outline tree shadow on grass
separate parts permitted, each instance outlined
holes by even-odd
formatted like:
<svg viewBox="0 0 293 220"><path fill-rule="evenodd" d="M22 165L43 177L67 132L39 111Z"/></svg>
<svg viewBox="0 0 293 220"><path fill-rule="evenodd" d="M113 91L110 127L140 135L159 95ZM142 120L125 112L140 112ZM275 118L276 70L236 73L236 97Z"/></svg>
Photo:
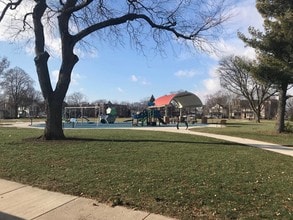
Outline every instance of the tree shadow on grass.
<svg viewBox="0 0 293 220"><path fill-rule="evenodd" d="M62 143L67 144L81 142L81 143L88 142L101 142L122 143L158 143L156 144L163 143L189 144L193 144L214 145L220 145L243 146L242 144L234 143L226 141L215 140L214 142L196 141L175 140L152 139L116 139L96 138L88 138L70 137L65 138L67 139L61 140L44 140L36 138L27 138L22 140L26 142L43 143Z"/></svg>
<svg viewBox="0 0 293 220"><path fill-rule="evenodd" d="M252 124L248 123L230 123L232 124L227 123L226 126L229 127L241 127L246 126L247 127L256 126L260 125L260 126L264 124L258 123L260 124L254 123L255 124L251 123Z"/></svg>

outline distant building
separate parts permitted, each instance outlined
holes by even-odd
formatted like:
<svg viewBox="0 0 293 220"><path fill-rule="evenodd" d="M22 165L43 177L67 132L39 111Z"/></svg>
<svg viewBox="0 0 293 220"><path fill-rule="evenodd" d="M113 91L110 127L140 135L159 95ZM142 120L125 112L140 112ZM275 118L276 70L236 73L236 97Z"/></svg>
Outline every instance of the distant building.
<svg viewBox="0 0 293 220"><path fill-rule="evenodd" d="M209 115L207 115L211 117L222 118L229 118L229 115L231 118L240 119L255 119L255 115L249 104L250 103L246 100L240 99L235 99L229 104L231 105L226 107L219 104L217 104L209 109L208 108ZM264 119L272 119L276 118L277 112L278 100L274 99L270 99L265 102L262 108L261 114L261 118Z"/></svg>
<svg viewBox="0 0 293 220"><path fill-rule="evenodd" d="M226 107L222 105L218 104L216 104L216 105L210 108L208 112L209 112L209 117L216 118L227 118L229 113L229 109Z"/></svg>

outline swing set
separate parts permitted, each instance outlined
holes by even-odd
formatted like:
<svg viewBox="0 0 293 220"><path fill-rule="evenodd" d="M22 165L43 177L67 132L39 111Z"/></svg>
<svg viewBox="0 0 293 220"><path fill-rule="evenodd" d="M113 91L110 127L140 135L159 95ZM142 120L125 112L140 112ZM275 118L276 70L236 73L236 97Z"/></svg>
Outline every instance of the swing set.
<svg viewBox="0 0 293 220"><path fill-rule="evenodd" d="M84 122L89 123L95 123L95 122L91 122L90 118L94 118L96 122L99 117L100 117L101 112L100 111L100 107L98 106L93 106L91 107L65 107L64 112L64 121L66 122L77 123L78 119L82 119L81 120L82 125Z"/></svg>

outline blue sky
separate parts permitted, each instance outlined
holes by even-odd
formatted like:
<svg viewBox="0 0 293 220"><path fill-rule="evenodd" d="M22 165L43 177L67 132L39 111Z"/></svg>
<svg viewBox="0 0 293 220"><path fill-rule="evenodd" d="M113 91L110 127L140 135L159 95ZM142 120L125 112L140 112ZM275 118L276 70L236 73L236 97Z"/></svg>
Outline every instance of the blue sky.
<svg viewBox="0 0 293 220"><path fill-rule="evenodd" d="M207 94L213 94L221 89L219 84L219 80L215 70L216 70L219 59L224 55L236 54L253 57L255 52L250 48L245 48L241 40L237 38L237 30L246 33L249 25L259 28L262 26L262 20L255 8L255 0L240 1L235 3L233 11L234 16L225 25L225 31L215 45L219 52L204 53L190 50L174 45L173 48L167 47L163 56L151 50L145 49L143 55L126 44L122 47L114 47L105 43L96 45L97 50L91 53L79 53L80 59L73 71L72 79L68 94L75 92L80 92L86 96L86 100L90 102L101 99L105 99L114 102L137 102L148 98L152 95L156 97L162 96L178 90L186 90L195 93L204 101ZM8 43L8 38L2 34L0 38L0 57L6 56L11 62L11 67L17 66L25 70L36 81L35 87L39 89L33 58L33 47L29 44L12 44ZM59 60L57 55L53 55L49 60L52 83L56 82L56 74L58 70ZM152 41L148 41L144 44L151 47ZM0 33L4 30L0 28Z"/></svg>

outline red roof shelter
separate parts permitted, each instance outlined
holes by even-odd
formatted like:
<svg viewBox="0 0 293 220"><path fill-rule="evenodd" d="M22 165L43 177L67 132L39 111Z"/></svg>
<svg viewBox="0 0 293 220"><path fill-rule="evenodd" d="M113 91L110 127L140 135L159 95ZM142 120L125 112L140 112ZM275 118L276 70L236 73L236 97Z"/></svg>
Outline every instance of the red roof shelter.
<svg viewBox="0 0 293 220"><path fill-rule="evenodd" d="M166 107L172 104L172 102L175 102L177 104L178 108L191 107L201 107L202 105L202 103L198 96L195 95L195 94L185 91L186 92L182 92L175 94L165 95L158 98L154 101L155 105L152 107L158 108L162 107Z"/></svg>

